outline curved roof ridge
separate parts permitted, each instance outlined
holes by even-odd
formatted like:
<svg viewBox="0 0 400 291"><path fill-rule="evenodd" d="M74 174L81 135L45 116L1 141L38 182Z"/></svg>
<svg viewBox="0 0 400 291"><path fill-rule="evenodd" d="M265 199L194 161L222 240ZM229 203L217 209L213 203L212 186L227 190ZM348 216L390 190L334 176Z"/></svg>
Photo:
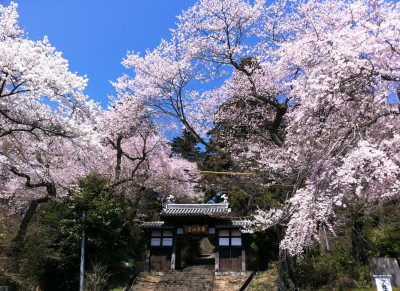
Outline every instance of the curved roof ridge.
<svg viewBox="0 0 400 291"><path fill-rule="evenodd" d="M225 209L229 208L229 204L227 203L218 203L214 204L208 203L199 203L185 204L171 203L167 203L164 208L169 209L177 209L186 208L184 209L193 208L201 208L210 209L216 208L221 209L219 208Z"/></svg>
<svg viewBox="0 0 400 291"><path fill-rule="evenodd" d="M212 215L210 216L219 215L225 215L230 214L231 210L228 203L208 204L209 203L193 204L185 204L167 203L164 207L161 213L162 216L190 216L197 215L195 216Z"/></svg>

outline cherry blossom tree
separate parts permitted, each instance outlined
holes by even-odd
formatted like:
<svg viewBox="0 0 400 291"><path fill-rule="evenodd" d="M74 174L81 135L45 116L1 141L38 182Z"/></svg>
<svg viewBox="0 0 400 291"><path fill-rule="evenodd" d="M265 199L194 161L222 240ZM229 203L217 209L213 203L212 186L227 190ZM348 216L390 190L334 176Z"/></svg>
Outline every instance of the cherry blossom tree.
<svg viewBox="0 0 400 291"><path fill-rule="evenodd" d="M319 228L326 227L334 232L336 210L345 208L361 200L365 206L378 204L398 197L400 166L398 155L398 115L400 114L398 102L399 74L398 64L400 55L396 45L399 41L399 5L394 3L362 1L349 2L309 1L298 5L295 11L283 17L277 29L284 35L291 35L277 51L281 56L281 60L298 68L299 76L289 82L292 89L289 93L297 102L288 115L287 137L285 146L291 153L290 159L294 165L303 165L298 167L302 182L294 188L293 197L288 200L283 211L266 213L265 222L288 221L287 235L280 245L289 250L292 255L300 255L305 247L319 237ZM390 98L398 101L390 102Z"/></svg>
<svg viewBox="0 0 400 291"><path fill-rule="evenodd" d="M68 62L51 46L46 38L42 41L32 41L26 38L23 31L18 26L17 4L11 3L9 7L0 6L0 29L1 39L0 76L1 80L0 89L0 158L2 172L12 173L17 179L25 181L26 186L31 188L45 186L54 179L70 181L71 177L67 175L60 176L50 172L52 168L51 163L60 167L58 159L65 152L75 147L74 151L83 150L84 146L92 142L92 132L90 115L95 106L83 93L87 80L68 71ZM58 147L58 143L64 143L64 147ZM50 162L51 156L55 157L54 161ZM66 164L71 167L71 162Z"/></svg>
<svg viewBox="0 0 400 291"><path fill-rule="evenodd" d="M334 232L336 211L347 207L355 201L363 201L364 205L376 205L389 199L397 198L399 193L398 125L399 57L399 4L385 1L278 1L268 6L265 1L221 0L202 0L181 14L170 41L163 40L157 48L147 51L143 57L133 52L129 53L122 64L133 69L134 76L123 75L115 84L118 91L144 103L155 113L170 116L182 124L207 148L212 148L204 134L215 124L230 124L229 129L219 134L220 142L227 146L212 149L232 154L232 159L238 161L249 160L248 169L261 171L270 185L286 183L291 185L281 209L262 211L255 218L255 225L264 228L280 223L287 225L286 234L280 245L292 255L299 255L319 237L319 228L324 227ZM245 136L238 139L237 133L244 127Z"/></svg>
<svg viewBox="0 0 400 291"><path fill-rule="evenodd" d="M40 203L67 195L69 190L76 185L77 181L91 172L98 172L110 179L112 186L117 187L134 188L131 192L140 189L149 188L167 195L196 197L197 193L193 189L193 177L189 177L183 169L194 168L193 164L177 156L171 158L170 149L166 139L149 116L147 107L140 102L134 103L125 102L121 96L108 110L101 110L82 93L88 80L70 72L68 68L68 62L51 46L46 37L41 41L30 41L18 24L17 4L11 3L9 7L0 6L0 32L1 36L0 57L0 196L3 206L12 206L14 212L21 211L22 215L21 223L7 254L9 258L7 275L12 281L19 268L17 259L30 222Z"/></svg>
<svg viewBox="0 0 400 291"><path fill-rule="evenodd" d="M9 252L10 259L15 259L19 251L29 223L39 204L48 200L66 194L65 188L76 183L76 179L83 176L92 170L89 149L93 149L97 146L91 124L91 113L96 107L83 93L87 80L69 71L67 62L50 44L46 37L41 41L33 41L28 39L18 25L17 4L11 3L9 7L0 6L0 170L1 180L0 197L3 205L13 206L15 210L25 209L22 221ZM18 271L18 263L14 260L9 263L11 273Z"/></svg>
<svg viewBox="0 0 400 291"><path fill-rule="evenodd" d="M190 197L195 198L199 195L194 189L195 178L189 176L184 170L196 168L196 165L178 156L171 156L171 149L165 136L161 133L163 126L155 124L149 114L149 109L141 102L133 102L129 96L120 96L115 100L113 100L108 110L102 111L97 118L97 123L103 149L103 164L100 168L103 175L108 176L112 186L121 188L120 193L131 200L140 200L140 192L148 188L161 194L164 198L169 195L177 197Z"/></svg>
<svg viewBox="0 0 400 291"><path fill-rule="evenodd" d="M276 87L260 86L266 80L260 80L260 75L269 80L273 75L264 76L265 69L261 65L261 54L257 47L248 44L255 35L255 31L260 24L264 1L258 1L253 5L245 1L201 1L178 17L178 28L174 31L170 42L163 40L159 46L152 51L147 51L143 58L137 53L132 52L128 53L127 58L123 61L123 65L134 70L134 79L125 74L114 84L121 94L132 94L136 98L142 100L158 113L166 114L176 119L186 127L205 147L211 147L204 139L205 133L211 128L214 118L215 110L237 90L263 102L276 113L270 128L271 138L280 145L282 143L278 135L279 124L286 109L285 103L278 103ZM230 77L222 87L214 86L209 90L210 83L219 84L228 74L232 75L233 69L235 82ZM245 82L240 82L241 77Z"/></svg>
<svg viewBox="0 0 400 291"><path fill-rule="evenodd" d="M247 120L241 118L237 119L238 114L226 111L223 115L221 105L233 98L240 99L253 99L249 102L261 103L258 107L265 115L260 125L267 134L258 135L258 142L269 143L273 140L274 147L282 146L282 124L289 100L283 102L279 101L280 87L276 84L283 75L278 69L271 73L267 70L278 67L262 60L267 60L266 50L252 44L253 39L261 40L256 33L262 24L261 19L264 12L264 1L257 1L253 5L246 1L200 1L178 18L178 27L174 30L170 41L163 40L153 51L148 50L143 58L139 53L129 52L123 63L124 67L133 68L134 76L123 75L114 84L120 95L129 95L131 100L144 102L151 110L150 114L164 117L169 116L181 126L182 125L209 150L231 154L233 147L224 147L218 146L224 143L234 146L245 155L251 152L242 149L247 147L260 148L258 143L240 142L233 136L225 135L224 140L218 143L209 143L206 134L215 124L225 122L252 127L258 130L258 125L252 124L250 115ZM249 169L236 162L235 170ZM257 157L252 153L252 159ZM253 134L247 137L254 138Z"/></svg>
<svg viewBox="0 0 400 291"><path fill-rule="evenodd" d="M229 156L236 170L256 171L262 178L253 179L261 187L276 187L285 184L285 194L281 198L281 207L260 209L254 217L254 227L263 229L276 225L285 227L281 249L293 256L301 256L303 250L319 238L321 228L335 232L338 210L350 211L352 205L361 204L361 211L399 197L400 189L399 121L400 63L400 3L380 0L310 0L276 1L270 5L263 0L201 0L179 16L170 40L163 40L155 49L146 51L144 56L130 51L122 63L133 75L125 74L114 83L118 95L107 110L99 110L83 93L87 80L69 71L68 64L46 39L39 41L29 40L18 26L17 4L0 8L0 198L5 202L20 201L29 203L16 242L22 237L38 204L52 197L58 197L79 178L94 170L109 178L111 184L132 196L142 189L151 188L164 194L197 196L190 177L182 170L196 166L178 156L172 156L164 133L166 123L182 126L208 150ZM212 143L207 135L212 128Z"/></svg>

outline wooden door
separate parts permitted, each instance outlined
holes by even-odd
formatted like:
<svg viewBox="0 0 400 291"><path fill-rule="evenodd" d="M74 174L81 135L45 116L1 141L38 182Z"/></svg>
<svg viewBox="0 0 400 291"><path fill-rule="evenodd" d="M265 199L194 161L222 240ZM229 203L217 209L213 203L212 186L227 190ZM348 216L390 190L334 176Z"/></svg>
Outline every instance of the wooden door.
<svg viewBox="0 0 400 291"><path fill-rule="evenodd" d="M241 249L239 248L233 248L227 247L225 248L221 247L219 251L219 267L220 271L241 271L242 269L242 260Z"/></svg>
<svg viewBox="0 0 400 291"><path fill-rule="evenodd" d="M240 248L231 248L231 265L232 271L241 271L242 269L242 253Z"/></svg>

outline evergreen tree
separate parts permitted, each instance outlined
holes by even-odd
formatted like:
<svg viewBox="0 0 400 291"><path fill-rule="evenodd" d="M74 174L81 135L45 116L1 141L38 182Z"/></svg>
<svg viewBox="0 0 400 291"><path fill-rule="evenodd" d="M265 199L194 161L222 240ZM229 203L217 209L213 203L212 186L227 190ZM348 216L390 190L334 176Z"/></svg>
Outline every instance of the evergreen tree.
<svg viewBox="0 0 400 291"><path fill-rule="evenodd" d="M181 136L174 137L170 144L171 148L172 156L176 156L179 155L187 160L193 162L197 162L200 166L204 158L205 154L198 145L198 142L193 134L189 130L184 129L181 134Z"/></svg>
<svg viewBox="0 0 400 291"><path fill-rule="evenodd" d="M79 271L82 224L82 211L86 210L86 231L85 272L89 271L92 265L99 265L106 266L111 273L117 273L127 264L137 264L144 252L144 243L141 229L130 220L129 207L124 206L124 201L114 194L112 190L102 178L97 175L90 175L79 183L79 190L72 194L73 200L63 202L52 200L45 206L41 208L35 222L36 231L29 235L25 244L22 260L24 262L21 275L26 283L31 285L40 281L41 290L77 290L79 285Z"/></svg>

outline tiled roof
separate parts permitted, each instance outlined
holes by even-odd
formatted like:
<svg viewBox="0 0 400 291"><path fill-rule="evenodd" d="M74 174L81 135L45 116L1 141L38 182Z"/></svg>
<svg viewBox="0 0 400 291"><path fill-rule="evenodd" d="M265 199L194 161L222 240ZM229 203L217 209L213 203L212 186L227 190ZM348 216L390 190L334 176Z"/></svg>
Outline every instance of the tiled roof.
<svg viewBox="0 0 400 291"><path fill-rule="evenodd" d="M229 214L231 211L227 203L211 204L176 204L168 203L164 208L161 213L162 216L217 216Z"/></svg>
<svg viewBox="0 0 400 291"><path fill-rule="evenodd" d="M143 228L173 228L173 226L164 222L165 221L151 221L147 222L143 222L142 225Z"/></svg>
<svg viewBox="0 0 400 291"><path fill-rule="evenodd" d="M245 227L250 225L251 224L251 220L225 220L227 221L222 221L218 223L218 224L214 226L218 228L235 227ZM142 225L143 228L173 228L174 226L163 221L151 221L149 222L143 222Z"/></svg>
<svg viewBox="0 0 400 291"><path fill-rule="evenodd" d="M217 227L245 227L250 226L251 222L250 220L231 220L227 221L222 221L215 226Z"/></svg>

